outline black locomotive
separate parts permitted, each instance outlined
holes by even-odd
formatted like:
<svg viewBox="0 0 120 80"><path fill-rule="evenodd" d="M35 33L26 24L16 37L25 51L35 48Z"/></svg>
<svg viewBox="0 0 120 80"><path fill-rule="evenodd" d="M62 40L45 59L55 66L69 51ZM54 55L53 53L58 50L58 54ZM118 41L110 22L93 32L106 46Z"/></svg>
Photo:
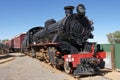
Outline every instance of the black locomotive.
<svg viewBox="0 0 120 80"><path fill-rule="evenodd" d="M48 43L48 42L53 43L58 43L60 44L59 47L60 52L66 51L70 53L79 53L77 52L82 51L84 50L85 52L86 43L89 38L93 38L93 36L91 32L92 32L94 28L92 26L93 22L88 19L85 15L85 11L86 9L84 5L83 4L79 4L76 8L77 13L73 13L74 6L68 6L64 7L65 12L66 16L61 20L57 22L53 19L47 20L45 23L45 27L35 27L31 29L27 32L27 34L25 38L26 38L23 43L25 44L23 44L24 46L22 47L27 47L31 44ZM71 52L71 48L72 46L72 50Z"/></svg>
<svg viewBox="0 0 120 80"><path fill-rule="evenodd" d="M35 27L29 30L26 35L22 45L22 51L27 52L28 52L28 55L35 57L41 60L44 60L49 63L58 68L64 67L64 68L67 73L72 73L76 68L78 71L77 65L80 64L80 68L82 67L83 69L79 71L80 72L85 73L83 72L95 73L96 70L93 70L93 67L91 66L92 62L97 61L93 55L92 54L94 53L93 49L91 53L92 43L88 43L87 41L89 38L93 38L92 32L94 29L94 27L92 27L93 22L87 18L85 14L86 9L84 5L83 4L79 4L76 8L77 13L73 13L74 6L68 6L64 7L65 13L65 17L61 20L57 22L53 19L47 20L45 23L45 27ZM91 60L92 60L88 65L86 61L87 66L87 67L84 68L82 63L84 60L88 61ZM81 55L83 56L84 54L84 57L81 57ZM74 57L79 57L77 58ZM104 57L100 58L101 59ZM86 55L85 53L86 51ZM82 60L82 62L80 61ZM84 71L85 70L87 71Z"/></svg>
<svg viewBox="0 0 120 80"><path fill-rule="evenodd" d="M44 29L41 30L36 33L33 37L33 41L35 41L32 43L48 42L59 42L57 43L63 42L67 42L69 45L69 42L72 46L76 46L76 47L80 45L82 45L83 48L83 44L85 44L88 38L93 38L93 36L91 32L93 31L92 23L93 22L89 20L85 15L85 9L84 5L81 4L77 6L77 13L73 13L73 11L74 7L72 6L68 6L64 7L66 15L63 19L57 22L53 19L49 20L45 22L45 26Z"/></svg>

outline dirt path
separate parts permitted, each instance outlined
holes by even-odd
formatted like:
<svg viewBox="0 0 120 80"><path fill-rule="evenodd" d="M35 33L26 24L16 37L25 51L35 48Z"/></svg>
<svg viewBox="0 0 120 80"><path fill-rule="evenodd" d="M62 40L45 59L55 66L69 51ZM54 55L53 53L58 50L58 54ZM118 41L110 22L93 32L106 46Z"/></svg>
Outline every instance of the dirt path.
<svg viewBox="0 0 120 80"><path fill-rule="evenodd" d="M44 63L39 61L39 60L31 58L31 57L18 54L20 55L15 57L17 58L15 59L14 60L0 65L0 80L74 80L73 78L66 74L58 70L54 69L47 64Z"/></svg>

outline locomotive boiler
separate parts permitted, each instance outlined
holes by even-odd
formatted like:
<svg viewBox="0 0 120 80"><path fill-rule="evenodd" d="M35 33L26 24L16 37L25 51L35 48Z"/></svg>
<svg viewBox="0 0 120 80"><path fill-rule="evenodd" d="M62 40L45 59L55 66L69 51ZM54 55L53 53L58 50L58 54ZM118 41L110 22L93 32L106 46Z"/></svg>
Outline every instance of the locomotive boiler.
<svg viewBox="0 0 120 80"><path fill-rule="evenodd" d="M46 21L45 23L45 27L35 27L29 30L27 33L23 42L23 51L27 50L26 51L30 52L27 54L38 59L43 60L46 62L59 69L64 68L65 72L68 73L73 73L74 75L93 74L97 71L98 71L98 67L97 69L100 60L104 58L105 58L105 52L98 52L100 51L94 52L94 43L91 43L87 41L88 39L93 38L93 36L92 32L94 29L93 25L92 27L93 22L86 17L85 12L86 14L86 9L84 5L83 4L79 4L76 8L76 13L73 13L74 7L75 6L68 6L64 7L65 13L65 17L61 20L56 22L56 20L52 19Z"/></svg>
<svg viewBox="0 0 120 80"><path fill-rule="evenodd" d="M68 6L64 7L66 16L61 20L57 22L53 19L51 19L45 22L45 26L44 29L43 29L39 31L34 35L33 40L35 43L46 42L68 42L72 44L70 45L81 45L86 42L88 38L93 38L93 36L91 32L93 31L92 23L93 22L89 20L85 15L85 9L84 5L81 4L77 6L77 13L73 13L73 11L74 7L72 6ZM81 10L82 9L84 10Z"/></svg>
<svg viewBox="0 0 120 80"><path fill-rule="evenodd" d="M77 13L73 13L74 6L68 6L64 7L65 13L66 16L61 20L57 22L53 19L51 19L45 22L45 26L44 29L41 30L36 33L33 37L33 43L37 43L36 44L43 42L44 43L48 42L52 42L61 43L59 47L62 52L63 50L71 53L76 53L82 50L82 51L85 50L84 48L87 40L90 38L93 38L93 36L91 32L93 31L92 23L93 25L92 21L89 20L85 15L85 6L81 4L79 5L78 5L76 9ZM73 48L71 52L71 47ZM79 45L79 49L78 47Z"/></svg>

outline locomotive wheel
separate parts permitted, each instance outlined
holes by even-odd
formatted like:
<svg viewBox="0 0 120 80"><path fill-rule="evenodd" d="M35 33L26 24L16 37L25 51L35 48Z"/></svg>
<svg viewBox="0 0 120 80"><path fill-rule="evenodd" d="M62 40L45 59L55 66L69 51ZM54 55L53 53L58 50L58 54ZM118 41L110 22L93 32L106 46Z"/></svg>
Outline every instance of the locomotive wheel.
<svg viewBox="0 0 120 80"><path fill-rule="evenodd" d="M48 63L50 62L49 56L47 52L45 55L44 53L45 62Z"/></svg>
<svg viewBox="0 0 120 80"><path fill-rule="evenodd" d="M36 58L39 59L39 52L36 52Z"/></svg>
<svg viewBox="0 0 120 80"><path fill-rule="evenodd" d="M64 62L64 69L66 73L71 74L73 70L72 67L71 63L67 62Z"/></svg>
<svg viewBox="0 0 120 80"><path fill-rule="evenodd" d="M40 52L37 52L36 54L36 58L42 61L43 59L44 61L44 53Z"/></svg>
<svg viewBox="0 0 120 80"><path fill-rule="evenodd" d="M3 54L4 53L3 50L0 50L0 54Z"/></svg>

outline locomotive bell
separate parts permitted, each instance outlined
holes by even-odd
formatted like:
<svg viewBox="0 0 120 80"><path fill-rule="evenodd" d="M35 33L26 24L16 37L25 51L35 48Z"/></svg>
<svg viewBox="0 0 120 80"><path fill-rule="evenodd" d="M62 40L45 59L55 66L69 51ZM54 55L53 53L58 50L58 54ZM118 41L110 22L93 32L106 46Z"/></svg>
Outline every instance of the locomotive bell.
<svg viewBox="0 0 120 80"><path fill-rule="evenodd" d="M74 6L65 6L64 8L66 16L68 16L72 14L73 14L73 12Z"/></svg>

